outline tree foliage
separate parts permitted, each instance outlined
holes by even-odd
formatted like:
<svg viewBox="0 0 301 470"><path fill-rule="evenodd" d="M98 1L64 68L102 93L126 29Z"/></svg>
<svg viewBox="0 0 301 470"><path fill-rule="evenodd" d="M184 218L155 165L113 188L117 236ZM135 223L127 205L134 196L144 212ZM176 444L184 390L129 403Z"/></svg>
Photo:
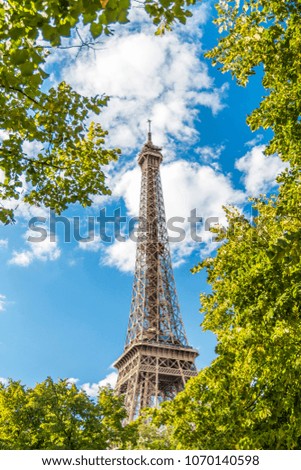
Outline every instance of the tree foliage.
<svg viewBox="0 0 301 470"><path fill-rule="evenodd" d="M280 185L278 194L253 200L253 206L258 215L252 222L233 207L225 208L229 227L224 231L217 229L218 240L224 240L215 257L204 260L192 271L207 270L211 293L201 295L201 311L204 315L203 329L212 331L217 337L217 357L210 366L202 370L198 377L189 381L184 391L172 402L163 404L161 410L155 412L154 423L173 426L173 447L188 449L299 449L301 444L301 395L300 386L301 364L301 266L300 121L301 108L300 93L301 74L300 45L301 5L299 1L247 0L239 2L223 0L218 3L218 23L224 36L208 55L226 71L230 71L240 84L245 85L257 66L263 66L263 83L266 93L258 109L254 110L247 120L252 129L269 128L273 131L273 138L267 149L267 154L276 153L290 166L278 179Z"/></svg>
<svg viewBox="0 0 301 470"><path fill-rule="evenodd" d="M218 250L217 258L208 258L195 269L207 268L208 280L212 287L212 294L201 295L201 312L205 314L202 327L215 333L218 342L216 350L218 356L210 366L201 371L198 377L189 381L183 393L179 394L173 403L163 403L158 422L174 426L174 440L179 448L236 449L299 449L301 442L301 395L300 391L301 355L301 337L300 314L301 297L300 222L280 217L277 213L277 199L266 202L259 201L254 205L260 213L253 225L234 208L228 209L227 214L229 226L225 235L228 241Z"/></svg>
<svg viewBox="0 0 301 470"><path fill-rule="evenodd" d="M99 449L122 448L126 446L128 441L134 436L132 427L122 425L126 412L121 398L116 396L111 388L100 388L97 399L93 402L84 391L78 389L75 384L71 384L66 380L61 380L55 383L50 377L33 388L27 388L15 381L10 381L8 385L0 384L0 450L16 450L38 449L42 450L67 449L71 450L78 449Z"/></svg>
<svg viewBox="0 0 301 470"><path fill-rule="evenodd" d="M131 439L129 439L128 446L129 449L158 450L168 450L173 448L173 426L166 426L162 425L158 426L151 420L152 410L147 408L138 418L129 425L132 427Z"/></svg>
<svg viewBox="0 0 301 470"><path fill-rule="evenodd" d="M224 33L217 46L206 55L213 59L213 64L220 64L223 72L230 72L240 85L246 86L250 76L256 73L257 67L262 67L263 73L262 84L265 90L265 95L260 105L247 119L252 131L261 128L273 130L274 136L267 150L267 154L278 153L284 161L289 161L291 166L300 165L301 128L300 115L301 108L300 93L300 79L301 69L300 62L301 26L301 3L296 0L285 1L271 0L245 0L241 1L229 0L220 0L217 5L218 18L216 22L220 31Z"/></svg>
<svg viewBox="0 0 301 470"><path fill-rule="evenodd" d="M0 5L0 138L0 222L9 223L14 220L14 211L20 198L32 205L44 205L60 213L71 203L78 202L84 206L90 205L94 194L106 194L110 192L105 183L103 166L116 159L119 153L119 149L107 149L105 145L106 133L99 124L87 124L90 113L99 114L108 101L106 96L87 98L75 92L64 82L47 90L47 75L45 68L47 57L56 48L61 47L62 37L69 37L81 24L88 25L92 41L102 34L111 34L112 23L126 23L131 4L130 0L93 0L89 1L77 0L39 0L34 2L30 0L4 0ZM177 20L184 23L191 14L186 8L196 0L146 0L144 8L162 32ZM27 153L28 144L34 144L36 153ZM90 43L83 40L77 29L77 33L83 47Z"/></svg>

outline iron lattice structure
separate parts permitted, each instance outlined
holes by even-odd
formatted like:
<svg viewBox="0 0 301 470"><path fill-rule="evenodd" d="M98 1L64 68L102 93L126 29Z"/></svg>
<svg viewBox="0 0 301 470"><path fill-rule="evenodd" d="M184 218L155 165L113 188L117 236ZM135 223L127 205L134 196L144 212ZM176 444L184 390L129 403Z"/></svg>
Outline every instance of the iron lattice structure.
<svg viewBox="0 0 301 470"><path fill-rule="evenodd" d="M135 419L143 408L157 406L162 401L174 398L177 393L182 390L187 380L191 377L197 375L197 371L194 361L198 354L196 350L189 346L181 316L177 296L170 255L160 174L160 165L163 159L160 148L152 144L150 131L148 140L137 159L142 171L139 223L134 281L130 314L127 334L124 352L114 365L118 369L117 392L125 395L125 403L128 413L128 421Z"/></svg>

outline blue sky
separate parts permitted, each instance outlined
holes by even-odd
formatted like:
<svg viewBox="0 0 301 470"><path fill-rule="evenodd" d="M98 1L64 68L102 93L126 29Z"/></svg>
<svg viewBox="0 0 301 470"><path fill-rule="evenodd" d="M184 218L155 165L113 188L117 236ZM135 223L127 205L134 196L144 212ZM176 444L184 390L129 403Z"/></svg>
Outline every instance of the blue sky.
<svg viewBox="0 0 301 470"><path fill-rule="evenodd" d="M78 91L87 95L106 93L111 96L109 105L98 119L109 132L108 145L120 147L123 153L118 163L106 168L108 183L112 190L112 197L97 197L92 207L85 210L75 205L63 214L71 221L74 216L80 217L81 235L87 231L87 217L97 217L103 207L111 215L117 207L128 218L138 215L140 184L140 172L135 159L146 138L148 119L152 119L153 142L163 147L162 181L167 217L183 217L186 221L183 226L187 234L183 242L171 244L174 271L182 315L190 344L199 349L198 368L209 365L214 356L215 341L212 334L201 332L198 294L209 291L205 273L193 276L189 269L206 256L214 256L215 245L209 232L199 227L204 243L191 241L187 219L194 208L202 218L216 217L224 224L222 204L235 204L246 213L250 213L249 197L276 190L274 183L275 176L284 166L276 156L266 158L263 154L268 135L263 132L252 134L245 122L246 117L258 104L263 93L259 71L247 88L239 88L228 74L223 76L202 54L216 43L218 34L212 23L214 10L209 2L195 8L195 14L185 27L177 27L163 38L154 36L154 29L141 9L132 10L130 25L115 28L115 35L102 41L99 50L77 53L77 49L56 51L48 62L51 84L64 79ZM21 203L17 210L17 224L0 228L0 377L17 379L30 386L50 375L54 378L74 378L92 396L99 383L114 382L116 375L111 365L123 351L130 305L136 243L130 241L105 243L97 236L90 243L78 243L72 236L70 244L65 242L62 223L58 224L56 240L30 244L27 237L32 234L27 225L33 216L47 217L46 228L49 224L49 212L43 208L31 208ZM28 153L37 149L25 143Z"/></svg>

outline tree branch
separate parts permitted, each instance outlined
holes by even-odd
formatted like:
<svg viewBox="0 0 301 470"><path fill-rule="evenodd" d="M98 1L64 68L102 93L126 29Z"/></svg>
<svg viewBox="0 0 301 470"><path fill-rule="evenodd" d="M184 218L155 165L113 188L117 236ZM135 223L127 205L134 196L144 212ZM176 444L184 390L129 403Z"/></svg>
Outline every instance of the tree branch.
<svg viewBox="0 0 301 470"><path fill-rule="evenodd" d="M35 160L31 158L25 157L23 154L22 158L27 161L31 164L36 164L49 166L59 170L65 170L68 168L64 167L61 167L53 164L46 161L40 160Z"/></svg>
<svg viewBox="0 0 301 470"><path fill-rule="evenodd" d="M21 94L34 103L41 108L45 110L46 108L43 106L34 98L30 96L20 88L11 86L8 86L8 87L2 84L0 84L1 89L2 88L11 90L17 92Z"/></svg>

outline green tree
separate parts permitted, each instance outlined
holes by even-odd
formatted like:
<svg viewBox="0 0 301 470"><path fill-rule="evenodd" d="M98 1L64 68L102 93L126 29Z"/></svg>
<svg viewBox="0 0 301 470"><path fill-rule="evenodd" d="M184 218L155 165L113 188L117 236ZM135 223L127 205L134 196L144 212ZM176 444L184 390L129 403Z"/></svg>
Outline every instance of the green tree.
<svg viewBox="0 0 301 470"><path fill-rule="evenodd" d="M33 205L44 205L60 213L71 203L78 202L84 206L91 205L93 195L110 193L105 183L103 166L116 159L119 153L119 149L107 149L105 145L106 132L97 124L87 122L90 113L99 114L103 106L107 105L108 97L102 96L88 99L75 92L64 82L47 90L47 74L44 69L47 57L55 48L59 48L63 37L69 37L80 24L89 25L92 40L83 41L78 33L82 47L91 45L101 34L111 34L111 24L116 23L125 23L131 4L130 0L93 0L89 1L77 0L39 0L34 2L30 0L6 0L0 3L0 105L1 109L0 124L0 222L9 223L14 220L14 209L21 197L26 202ZM188 5L193 4L195 0L147 0L143 6L158 27L158 31L162 32L177 20L184 23L191 12L186 9ZM23 146L24 142L35 143L37 154L26 154Z"/></svg>
<svg viewBox="0 0 301 470"><path fill-rule="evenodd" d="M257 67L262 65L265 96L259 107L247 119L253 130L263 127L273 130L273 137L266 151L267 155L277 153L290 166L278 179L280 186L277 194L267 198L263 196L252 201L258 215L252 223L234 207L226 208L228 226L225 232L217 229L218 239L224 241L215 258L207 258L192 271L207 270L211 293L201 295L201 312L205 315L201 328L214 332L217 338L217 357L210 366L201 371L198 377L189 381L184 391L172 402L163 404L161 410L155 412L154 423L173 426L174 447L189 449L299 449L301 444L301 394L300 385L301 363L301 331L300 320L301 298L301 265L300 122L301 112L300 89L301 78L300 45L301 5L298 1L281 2L260 0L229 1L218 2L218 24L223 35L217 46L207 55L226 72L230 71L240 84L245 86Z"/></svg>
<svg viewBox="0 0 301 470"><path fill-rule="evenodd" d="M128 444L128 448L136 449L153 450L155 449L160 450L167 450L173 448L173 428L169 426L162 425L158 426L151 420L152 410L148 409L137 419L130 424L133 428L132 438Z"/></svg>
<svg viewBox="0 0 301 470"><path fill-rule="evenodd" d="M265 91L265 95L260 105L248 118L248 122L252 130L256 130L262 127L273 131L274 136L267 150L267 154L278 153L284 161L288 161L291 166L300 165L300 124L300 78L301 70L299 53L301 41L301 5L299 1L257 0L221 0L216 5L218 16L216 22L223 35L217 46L206 55L213 60L213 64L220 64L222 72L230 72L237 81L239 85L246 86L250 76L255 74L258 67L262 68L263 74L262 84Z"/></svg>
<svg viewBox="0 0 301 470"><path fill-rule="evenodd" d="M6 387L0 382L0 449L25 449L30 448L31 438L27 430L29 429L31 421L31 416L26 412L27 398L25 388L18 382L11 382Z"/></svg>
<svg viewBox="0 0 301 470"><path fill-rule="evenodd" d="M97 400L91 401L84 391L78 389L75 384L71 384L66 380L61 380L55 383L50 377L33 388L27 388L21 385L20 382L10 381L8 385L0 385L0 449L12 450L17 449L70 449L99 449L122 448L127 446L129 441L134 438L133 428L121 425L126 415L122 399L116 396L110 388L100 388Z"/></svg>
<svg viewBox="0 0 301 470"><path fill-rule="evenodd" d="M206 267L213 293L201 296L201 312L205 314L202 329L214 331L218 342L216 350L219 355L210 366L201 371L198 377L189 381L184 391L171 403L164 403L155 421L173 426L175 446L179 448L236 449L299 449L301 442L301 394L299 380L301 369L301 328L300 324L301 286L300 240L296 237L300 229L300 222L278 217L276 199L268 202L259 201L254 205L260 212L253 225L233 208L227 210L229 225L226 234L220 234L220 238L226 237L227 241L218 251L216 258L207 259L197 267L196 271Z"/></svg>

